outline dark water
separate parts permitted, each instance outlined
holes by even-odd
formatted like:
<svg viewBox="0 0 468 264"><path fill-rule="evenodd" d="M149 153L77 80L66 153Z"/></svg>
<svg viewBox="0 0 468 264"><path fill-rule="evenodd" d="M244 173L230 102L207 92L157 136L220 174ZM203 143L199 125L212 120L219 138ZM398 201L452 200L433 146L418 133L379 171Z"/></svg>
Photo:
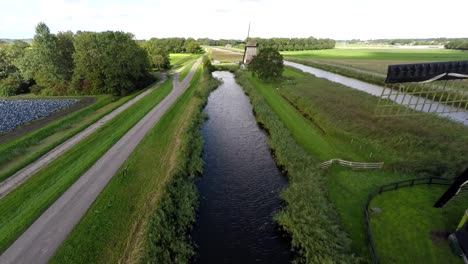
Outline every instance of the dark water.
<svg viewBox="0 0 468 264"><path fill-rule="evenodd" d="M224 83L210 95L205 111L210 116L202 128L202 132L205 143L203 159L205 163L204 176L197 183L200 196L200 204L197 222L194 227L192 236L197 246L197 256L193 263L290 263L290 246L287 239L283 238L272 218L282 205L278 195L287 184L286 179L277 168L271 156L267 142L267 135L257 126L248 97L243 92L242 88L235 83L234 76L228 72L213 72L214 77L222 79Z"/></svg>

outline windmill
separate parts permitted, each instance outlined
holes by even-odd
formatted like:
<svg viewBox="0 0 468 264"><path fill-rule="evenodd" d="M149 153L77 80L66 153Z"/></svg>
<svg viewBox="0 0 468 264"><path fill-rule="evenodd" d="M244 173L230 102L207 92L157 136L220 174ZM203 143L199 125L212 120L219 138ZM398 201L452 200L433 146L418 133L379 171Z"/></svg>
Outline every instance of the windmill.
<svg viewBox="0 0 468 264"><path fill-rule="evenodd" d="M251 25L249 21L248 32L248 34L246 40L246 44L244 49L244 53L243 57L242 62L244 65L247 65L251 63L253 59L253 57L257 55L258 47L258 46L257 42L253 41L249 41L250 29L250 27Z"/></svg>

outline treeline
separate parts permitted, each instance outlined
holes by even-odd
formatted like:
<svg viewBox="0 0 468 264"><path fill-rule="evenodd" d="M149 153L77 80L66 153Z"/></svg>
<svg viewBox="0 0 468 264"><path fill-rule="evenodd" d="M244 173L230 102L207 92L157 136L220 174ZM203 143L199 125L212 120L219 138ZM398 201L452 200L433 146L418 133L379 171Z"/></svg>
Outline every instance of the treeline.
<svg viewBox="0 0 468 264"><path fill-rule="evenodd" d="M267 39L259 38L250 38L249 41L254 41L258 43L259 47L264 48L270 48L281 51L292 51L309 50L332 49L334 48L336 43L335 40L329 39L318 39L311 37L307 38L271 38Z"/></svg>
<svg viewBox="0 0 468 264"><path fill-rule="evenodd" d="M336 43L335 40L329 39L318 39L311 37L307 38L271 38L267 39L263 38L249 38L248 41L254 41L258 43L261 48L272 48L276 50L283 51L311 50L324 49L333 49ZM225 39L215 40L207 38L202 38L197 40L200 44L204 45L213 46L225 46L229 45L233 47L244 48L245 42L240 40L230 39Z"/></svg>
<svg viewBox="0 0 468 264"><path fill-rule="evenodd" d="M447 43L444 47L447 49L465 50L468 50L468 40L462 39L456 39L458 40L453 40Z"/></svg>
<svg viewBox="0 0 468 264"><path fill-rule="evenodd" d="M202 45L211 46L225 46L230 45L234 47L241 45L243 42L242 40L226 39L221 39L217 40L206 38L200 38L196 40Z"/></svg>
<svg viewBox="0 0 468 264"><path fill-rule="evenodd" d="M147 41L141 42L141 46L147 51L152 68L157 70L164 69L168 69L170 66L170 62L169 53L203 53L203 50L200 45L199 42L192 38L152 38Z"/></svg>
<svg viewBox="0 0 468 264"><path fill-rule="evenodd" d="M129 33L108 31L99 33L93 32L79 32L75 34L69 31L52 34L46 24L38 23L32 45L19 41L7 45L1 49L0 84L0 94L6 96L25 92L25 88L36 94L49 95L111 94L118 95L125 95L153 81L153 77L149 73L150 65L146 51L133 40L133 35Z"/></svg>
<svg viewBox="0 0 468 264"><path fill-rule="evenodd" d="M159 39L154 38L148 41L136 42L132 34L117 31L93 32L79 31L75 33L69 31L52 34L46 24L40 22L36 28L36 32L31 45L22 41L16 41L12 43L0 42L0 96L9 96L30 91L36 94L49 95L113 94L118 96L125 95L154 81L154 77L148 72L152 69L166 69L170 67L169 53L187 52L196 53L201 51L200 45L192 38L185 39L181 38Z"/></svg>

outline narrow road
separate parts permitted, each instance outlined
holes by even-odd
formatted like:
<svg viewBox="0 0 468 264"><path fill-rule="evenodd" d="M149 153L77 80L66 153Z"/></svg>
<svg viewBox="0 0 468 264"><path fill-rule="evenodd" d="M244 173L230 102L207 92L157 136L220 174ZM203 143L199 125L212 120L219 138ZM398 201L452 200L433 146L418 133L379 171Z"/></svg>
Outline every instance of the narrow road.
<svg viewBox="0 0 468 264"><path fill-rule="evenodd" d="M54 203L0 256L0 263L5 264L33 263L37 264L46 263L54 254L58 248L82 217L100 193L143 138L169 108L188 87L201 60L200 58L193 66L190 72L182 82L177 81L178 75L174 79L174 87L170 94L164 99L144 117L111 148Z"/></svg>
<svg viewBox="0 0 468 264"><path fill-rule="evenodd" d="M113 118L133 105L154 90L162 83L166 80L165 75L162 80L155 85L116 109L85 129L48 152L35 161L28 165L0 183L0 199L5 196L28 179L46 166L69 150L78 143L87 137Z"/></svg>

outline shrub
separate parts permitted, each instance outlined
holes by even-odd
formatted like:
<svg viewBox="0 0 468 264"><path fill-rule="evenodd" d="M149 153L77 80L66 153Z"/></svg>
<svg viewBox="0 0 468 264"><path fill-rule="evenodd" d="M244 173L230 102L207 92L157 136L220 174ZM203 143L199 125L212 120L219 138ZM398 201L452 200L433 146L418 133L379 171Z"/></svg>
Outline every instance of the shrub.
<svg viewBox="0 0 468 264"><path fill-rule="evenodd" d="M38 95L41 93L42 87L41 87L38 85L34 85L30 87L30 90L33 94Z"/></svg>

